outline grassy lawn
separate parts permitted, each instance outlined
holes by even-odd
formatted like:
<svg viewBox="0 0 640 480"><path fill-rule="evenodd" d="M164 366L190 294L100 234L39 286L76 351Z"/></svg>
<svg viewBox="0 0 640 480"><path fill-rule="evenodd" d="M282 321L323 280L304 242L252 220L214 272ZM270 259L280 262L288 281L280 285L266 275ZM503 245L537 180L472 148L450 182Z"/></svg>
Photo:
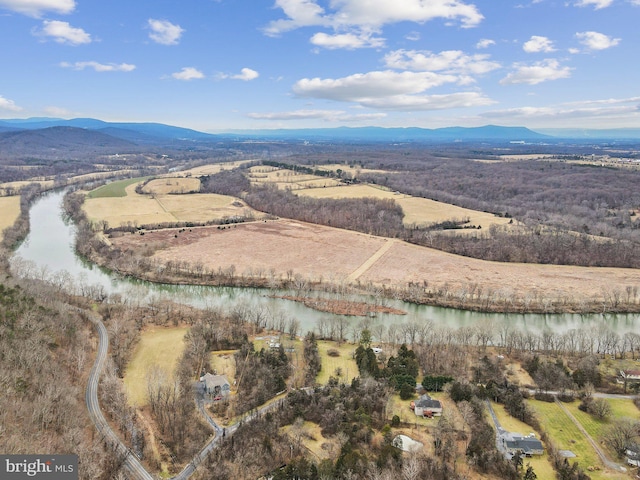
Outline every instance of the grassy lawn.
<svg viewBox="0 0 640 480"><path fill-rule="evenodd" d="M127 368L123 379L130 405L142 406L147 404L147 384L146 379L148 371L155 365L172 374L184 349L184 337L189 327L162 328L154 327L145 330L142 334Z"/></svg>
<svg viewBox="0 0 640 480"><path fill-rule="evenodd" d="M512 417L508 414L502 405L494 403L491 404L501 425L504 429L510 432L520 433L526 435L533 431L532 427L523 422ZM555 478L555 472L549 460L547 453L543 455L524 459L524 465L526 469L527 462L532 466L538 478L543 479L551 479Z"/></svg>
<svg viewBox="0 0 640 480"><path fill-rule="evenodd" d="M606 399L612 409L612 413L609 418L602 420L578 409L579 402L568 404L566 406L582 425L595 441L599 443L605 450L613 461L617 461L616 455L602 444L602 435L613 422L617 419L628 418L638 420L640 416L637 407L634 405L632 400L620 399Z"/></svg>
<svg viewBox="0 0 640 480"><path fill-rule="evenodd" d="M337 342L320 340L318 343L318 349L321 357L322 369L316 378L316 383L324 385L328 382L330 376L337 377L336 370L340 369L341 375L338 377L340 382L350 384L353 378L359 376L358 368L353 355L356 347L352 344L348 343L343 343L339 346ZM329 350L336 350L340 355L336 357L328 355Z"/></svg>
<svg viewBox="0 0 640 480"><path fill-rule="evenodd" d="M133 184L143 181L149 177L139 177L137 178L127 179L108 183L88 193L88 198L123 197L127 196L126 187Z"/></svg>
<svg viewBox="0 0 640 480"><path fill-rule="evenodd" d="M211 352L210 361L212 369L219 375L225 375L232 385L236 375L236 367L234 355L238 350L228 350L226 351L217 351Z"/></svg>
<svg viewBox="0 0 640 480"><path fill-rule="evenodd" d="M580 466L586 471L589 466L593 466L602 469L603 467L596 452L567 415L554 403L550 403L533 400L528 400L529 405L534 409L543 428L548 434L553 441L557 448L564 450L570 450L578 456L574 459L570 459L570 462L577 461ZM622 474L609 471L599 470L591 472L587 472L593 480L604 479L623 479L628 477Z"/></svg>

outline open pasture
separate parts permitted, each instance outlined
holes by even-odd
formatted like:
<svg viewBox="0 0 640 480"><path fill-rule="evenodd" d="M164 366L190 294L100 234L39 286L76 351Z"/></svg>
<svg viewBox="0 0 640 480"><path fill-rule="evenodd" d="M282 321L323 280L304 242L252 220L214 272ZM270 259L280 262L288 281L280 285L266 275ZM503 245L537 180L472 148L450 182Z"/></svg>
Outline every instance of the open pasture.
<svg viewBox="0 0 640 480"><path fill-rule="evenodd" d="M126 369L123 380L130 405L141 406L147 405L147 377L152 368L158 367L167 372L171 379L185 346L184 337L188 330L188 327L177 327L167 328L153 327L144 330Z"/></svg>
<svg viewBox="0 0 640 480"><path fill-rule="evenodd" d="M209 164L196 167L186 170L171 173L170 176L177 177L187 177L191 176L198 177L216 174L224 170L230 170L238 167L244 164L256 161L254 160L240 160L242 161L225 162Z"/></svg>
<svg viewBox="0 0 640 480"><path fill-rule="evenodd" d="M468 219L471 225L480 226L484 229L488 229L492 224L507 225L511 219L499 217L489 213L472 210L428 199L410 196L390 191L384 188L363 184L356 185L345 185L337 187L307 190L296 192L296 194L316 198L363 198L368 197L394 200L402 209L404 213L403 224L408 225L416 225L423 226L448 220L461 220ZM457 233L470 231L468 230L453 230Z"/></svg>
<svg viewBox="0 0 640 480"><path fill-rule="evenodd" d="M603 435L609 426L613 424L616 419L631 419L636 421L640 420L640 412L630 399L606 399L607 403L611 406L611 414L609 418L603 419L599 419L588 413L581 411L578 407L579 403L575 402L565 405L572 414L582 425L592 438L602 446L606 451L606 447L602 442ZM609 457L615 461L616 457L614 452L608 451Z"/></svg>
<svg viewBox="0 0 640 480"><path fill-rule="evenodd" d="M2 234L3 230L13 225L20 215L20 196L16 195L14 196L0 197L0 240L2 240Z"/></svg>
<svg viewBox="0 0 640 480"><path fill-rule="evenodd" d="M557 404L544 402L535 400L529 400L528 403L534 409L543 429L547 432L558 449L565 450L569 450L576 454L576 458L570 459L570 463L577 461L580 466L586 471L589 466L601 469L588 472L593 480L606 479L621 479L628 478L626 475L605 469L600 460L596 452L586 438L578 429L572 421L561 409Z"/></svg>
<svg viewBox="0 0 640 480"><path fill-rule="evenodd" d="M246 216L252 213L258 217L262 215L247 207L245 203L233 197L215 194L161 195L140 195L135 192L137 183L128 185L125 190L126 196L122 197L111 197L87 198L83 207L88 217L94 221L106 221L110 227L117 227L129 225L151 225L163 223L188 222L197 222L201 223L239 216Z"/></svg>
<svg viewBox="0 0 640 480"><path fill-rule="evenodd" d="M149 181L142 189L143 193L148 194L166 195L167 194L181 194L193 192L198 192L200 189L200 181L198 178L186 177L165 177L163 178L159 178Z"/></svg>
<svg viewBox="0 0 640 480"><path fill-rule="evenodd" d="M176 237L173 231L148 232L145 236L128 235L112 239L114 245L121 248L138 250L151 243L163 246L154 252L154 258L163 262L181 260L194 264L201 262L206 269L227 269L233 266L237 274L264 275L272 269L275 277L284 278L289 271L306 279L322 279L327 282L359 281L364 284L406 286L409 281L421 283L426 279L431 289L445 287L451 291L466 288L472 284L482 284L485 289L512 297L566 298L591 300L602 296L602 285L623 291L626 285L640 284L640 271L631 269L524 264L491 262L454 255L396 240L389 247L387 239L350 231L287 220L245 223L223 230L212 227L197 228Z"/></svg>
<svg viewBox="0 0 640 480"><path fill-rule="evenodd" d="M110 182L89 192L88 196L90 199L118 197L124 197L129 196L128 187L135 185L149 177L138 177L134 178Z"/></svg>
<svg viewBox="0 0 640 480"><path fill-rule="evenodd" d="M331 171L336 172L340 170L344 172L354 178L358 178L359 175L369 173L388 173L388 171L377 169L373 169L363 168L357 165L351 166L347 164L341 164L337 163L335 164L330 164L314 166L317 170Z"/></svg>

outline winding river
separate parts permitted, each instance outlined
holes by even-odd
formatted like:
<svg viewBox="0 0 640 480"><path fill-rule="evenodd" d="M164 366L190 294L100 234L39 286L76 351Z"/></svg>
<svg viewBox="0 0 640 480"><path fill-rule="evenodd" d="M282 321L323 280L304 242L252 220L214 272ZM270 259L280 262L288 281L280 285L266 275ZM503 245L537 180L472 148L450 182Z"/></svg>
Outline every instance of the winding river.
<svg viewBox="0 0 640 480"><path fill-rule="evenodd" d="M228 309L238 305L267 309L270 315L297 319L303 332L313 329L321 318L327 320L335 315L313 310L299 303L270 297L274 292L263 289L227 287L210 287L158 284L125 278L92 265L77 256L74 251L75 227L64 219L62 207L63 191L56 191L44 195L33 204L30 211L30 233L11 258L14 272L48 279L63 285L73 285L81 289L99 288L108 294L118 294L130 301L142 303L157 299L167 299L199 307L217 307ZM454 309L418 305L389 299L386 305L406 311L408 315L378 314L373 323L398 324L410 321L421 322L429 321L455 328L489 320L499 324L507 322L518 328L538 332L549 329L559 333L571 329L596 328L604 322L613 330L621 335L629 331L637 331L640 324L640 314L577 315L573 314L489 314ZM346 317L350 323L359 324L361 317ZM362 300L367 297L356 297L353 299Z"/></svg>

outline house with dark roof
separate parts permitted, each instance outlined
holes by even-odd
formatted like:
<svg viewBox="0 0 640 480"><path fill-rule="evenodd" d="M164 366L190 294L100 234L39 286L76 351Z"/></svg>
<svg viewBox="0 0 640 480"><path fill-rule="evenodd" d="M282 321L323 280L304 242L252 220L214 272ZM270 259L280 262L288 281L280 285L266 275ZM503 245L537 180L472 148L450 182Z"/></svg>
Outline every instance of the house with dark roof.
<svg viewBox="0 0 640 480"><path fill-rule="evenodd" d="M503 445L507 453L508 454L513 455L518 454L526 457L530 457L534 455L544 455L544 448L541 441L533 435L524 436L512 433L507 433L502 436Z"/></svg>
<svg viewBox="0 0 640 480"><path fill-rule="evenodd" d="M202 382L205 393L215 396L227 397L230 393L230 385L228 381L224 375L215 375L207 373L200 378L201 383Z"/></svg>
<svg viewBox="0 0 640 480"><path fill-rule="evenodd" d="M438 400L432 399L428 394L424 394L417 401L412 401L410 407L414 412L418 416L425 416L429 417L442 415L442 410L443 410L441 402Z"/></svg>

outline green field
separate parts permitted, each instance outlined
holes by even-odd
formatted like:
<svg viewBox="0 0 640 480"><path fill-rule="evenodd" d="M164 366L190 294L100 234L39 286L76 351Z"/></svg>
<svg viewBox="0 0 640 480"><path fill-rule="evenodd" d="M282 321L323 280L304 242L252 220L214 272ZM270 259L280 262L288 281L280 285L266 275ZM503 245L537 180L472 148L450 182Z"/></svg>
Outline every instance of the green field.
<svg viewBox="0 0 640 480"><path fill-rule="evenodd" d="M88 198L99 198L122 197L127 196L126 187L145 180L152 177L137 177L108 183L88 193Z"/></svg>
<svg viewBox="0 0 640 480"><path fill-rule="evenodd" d="M561 409L557 404L544 402L535 400L528 400L528 404L533 408L540 423L558 449L565 450L569 450L576 454L576 459L570 459L570 462L577 461L581 468L586 471L590 466L604 469L597 454L586 438L578 429L572 421ZM607 479L623 479L628 477L622 474L603 470L587 471L592 480ZM585 429L588 430L585 424Z"/></svg>
<svg viewBox="0 0 640 480"><path fill-rule="evenodd" d="M615 453L608 450L602 443L602 435L613 422L617 419L628 418L636 420L640 420L640 413L631 400L623 399L606 399L612 409L612 414L608 419L602 420L578 409L579 402L576 402L565 405L581 424L591 437L603 447L613 461L617 461Z"/></svg>

